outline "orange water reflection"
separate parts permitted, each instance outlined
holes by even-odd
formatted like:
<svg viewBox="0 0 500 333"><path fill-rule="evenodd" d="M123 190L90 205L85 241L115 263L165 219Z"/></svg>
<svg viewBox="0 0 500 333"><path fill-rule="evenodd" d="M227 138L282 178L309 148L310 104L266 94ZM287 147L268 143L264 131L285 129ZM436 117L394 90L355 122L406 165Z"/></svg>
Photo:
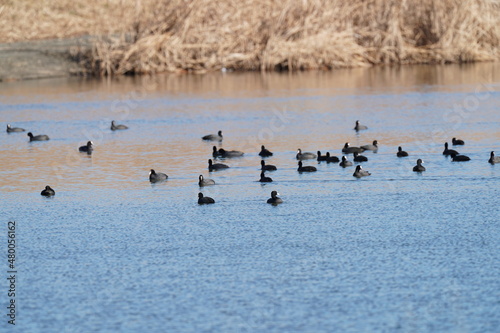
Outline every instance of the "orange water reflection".
<svg viewBox="0 0 500 333"><path fill-rule="evenodd" d="M3 133L0 146L1 189L6 192L17 191L35 192L50 184L58 188L113 187L148 187L147 177L150 167L173 176L172 187L196 184L197 174L207 174L206 167L213 143L201 142L200 136L222 129L225 135L224 148L246 150L246 157L229 163L238 166L227 174L237 176L254 169L258 164L258 147L262 142L277 153L271 163L295 169L294 153L299 147L309 151L328 150L338 155L344 143L348 141L354 145L367 144L376 138L384 148L380 153L393 153L399 144L418 150L417 140L430 145L433 141L449 140L451 124L443 122L443 112L464 100L464 93L473 96L475 91L485 92L500 81L500 65L491 63L469 65L423 66L339 70L334 72L270 73L218 73L195 76L159 75L152 77L124 77L99 80L65 79L0 83L0 92L4 109L0 113L1 126L11 123L28 127L38 134L49 134L53 140L30 144L25 133L15 134ZM489 99L463 121L464 125L456 128L453 133L475 143L490 142L491 150L500 142L498 111L490 105L494 102ZM85 129L93 128L98 141L95 153L91 156L77 152L77 147L86 143ZM129 124L130 130L114 134L105 127L98 129L101 119L113 119ZM283 126L276 118L275 111L290 110L295 118ZM370 130L356 134L352 129L355 119L369 120ZM427 102L425 93L439 93L458 100L442 101L433 97ZM272 128L273 120L276 127L271 137L261 129ZM259 135L265 140L248 140ZM407 96L399 96L413 93L409 104ZM365 96L376 95L373 100ZM116 112L125 109L127 114ZM490 121L494 127L486 127ZM442 148L431 146L436 151Z"/></svg>

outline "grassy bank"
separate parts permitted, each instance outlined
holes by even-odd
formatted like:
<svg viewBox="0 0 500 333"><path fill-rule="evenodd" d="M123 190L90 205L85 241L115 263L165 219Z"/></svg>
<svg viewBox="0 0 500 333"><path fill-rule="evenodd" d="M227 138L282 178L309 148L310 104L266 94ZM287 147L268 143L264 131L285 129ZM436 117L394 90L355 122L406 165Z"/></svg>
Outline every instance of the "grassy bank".
<svg viewBox="0 0 500 333"><path fill-rule="evenodd" d="M262 0L219 1L205 0L172 0L168 1L136 0L41 1L35 5L27 0L17 0L2 6L1 17L4 22L10 11L18 16L12 23L15 27L2 27L4 39L63 37L86 33L99 36L92 52L84 55L87 67L91 71L102 75L113 74L190 71L201 72L225 68L237 70L278 70L327 69L385 64L448 63L497 60L500 56L500 2L493 0L409 0L403 1L367 0L355 0L350 3L338 0L296 0L284 1ZM39 7L29 20L30 11L33 6Z"/></svg>
<svg viewBox="0 0 500 333"><path fill-rule="evenodd" d="M72 37L84 35L103 35L130 31L136 21L135 12L140 3L132 0L14 0L0 0L0 42L13 42L46 39Z"/></svg>

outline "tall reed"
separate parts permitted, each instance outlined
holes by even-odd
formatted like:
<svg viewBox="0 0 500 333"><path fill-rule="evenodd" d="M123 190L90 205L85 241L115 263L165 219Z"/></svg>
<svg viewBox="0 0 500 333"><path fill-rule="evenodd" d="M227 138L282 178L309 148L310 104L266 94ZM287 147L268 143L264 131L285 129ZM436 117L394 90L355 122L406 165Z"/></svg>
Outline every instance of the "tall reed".
<svg viewBox="0 0 500 333"><path fill-rule="evenodd" d="M99 35L128 32L132 29L136 21L135 12L141 10L140 6L141 2L146 8L155 0L0 0L0 42L10 42L72 37L84 35Z"/></svg>
<svg viewBox="0 0 500 333"><path fill-rule="evenodd" d="M123 0L123 6L128 6L119 27L104 29L91 52L85 55L89 70L101 75L167 72L201 72L219 70L223 68L238 70L282 70L327 69L385 64L446 63L498 60L500 54L500 2L495 0L354 0L350 2L341 0L286 0L282 1L264 0L217 1L209 0ZM112 36L108 32L121 32Z"/></svg>

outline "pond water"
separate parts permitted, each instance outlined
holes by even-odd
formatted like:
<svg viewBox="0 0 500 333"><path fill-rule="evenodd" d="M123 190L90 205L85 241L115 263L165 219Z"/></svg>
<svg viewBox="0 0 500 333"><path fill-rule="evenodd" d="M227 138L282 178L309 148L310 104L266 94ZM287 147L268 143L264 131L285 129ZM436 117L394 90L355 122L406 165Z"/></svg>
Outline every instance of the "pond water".
<svg viewBox="0 0 500 333"><path fill-rule="evenodd" d="M289 74L231 73L183 76L128 77L104 80L62 79L0 83L0 190L2 254L7 252L7 222L16 220L16 329L20 332L382 332L497 332L500 325L500 166L487 163L491 150L500 155L500 64L478 64L462 66L424 66L360 69ZM328 152L339 157L345 141L354 146L368 144L378 139L379 151L362 153L370 159L362 167L373 175L359 179L352 176L355 167L341 168L335 163L303 161L318 168L317 173L297 173L296 150ZM201 141L201 136L223 130L224 140L216 146L245 151L244 157L222 160L231 168L211 173L206 169L214 143ZM450 147L472 158L470 162L456 163L442 155L443 143L455 137L465 140L465 145ZM259 184L260 150L262 143L275 154L265 160L279 169L265 174L275 182ZM214 179L217 184L200 190L217 201L214 205L198 206L198 175ZM50 141L30 143L26 133L5 133L7 123L50 137ZM2 327L13 331L7 320L7 283L1 283ZM168 181L152 185L147 177L151 168L169 175ZM272 190L277 190L284 203L275 207L266 203ZM91 156L77 150L91 139L96 148ZM53 198L42 197L39 192L48 184L57 192ZM111 132L110 120L130 126L128 130ZM421 157L427 170L419 175L411 170ZM395 157L399 145L411 155L405 159ZM8 268L5 253L0 277L6 281ZM358 133L353 130L356 119L369 128Z"/></svg>

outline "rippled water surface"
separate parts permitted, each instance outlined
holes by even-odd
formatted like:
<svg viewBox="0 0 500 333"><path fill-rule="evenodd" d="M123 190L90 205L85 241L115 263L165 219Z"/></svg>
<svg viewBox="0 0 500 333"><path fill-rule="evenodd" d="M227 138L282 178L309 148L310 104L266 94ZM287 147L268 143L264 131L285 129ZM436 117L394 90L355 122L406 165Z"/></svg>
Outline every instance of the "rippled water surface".
<svg viewBox="0 0 500 333"><path fill-rule="evenodd" d="M491 150L500 155L500 66L491 63L469 66L418 66L403 68L382 68L287 74L228 73L199 76L164 76L114 79L102 81L70 79L0 83L0 124L4 130L7 123L50 136L50 141L29 143L25 133L0 134L0 209L2 213L1 252L6 253L7 221L17 221L17 332L366 332L497 332L500 325L500 166L487 163ZM354 169L308 160L319 172L298 174L295 150L327 152L339 157L345 141L354 146L368 144L377 139L379 151L362 153L370 159L362 167L373 175L358 180L352 176ZM224 140L216 146L246 152L243 158L222 160L231 168L211 173L206 168L214 143L201 141L201 136L223 130ZM469 162L455 163L442 155L443 143L455 136L466 141L465 146L452 147L472 158ZM265 160L279 169L266 174L274 179L274 183L259 184L259 147L263 144L275 154ZM217 204L202 207L197 204L199 174L214 179L217 185L200 190ZM167 182L151 185L147 178L151 168L170 175ZM274 189L285 202L275 207L265 203ZM92 156L76 151L90 139L96 144ZM411 172L417 158L423 158L427 171L421 174ZM46 184L55 188L56 196L47 200L39 194ZM129 130L112 132L109 128L111 119L129 126ZM370 128L357 134L352 128L357 119ZM408 158L395 157L399 144L410 154ZM5 283L0 298L4 310L8 303ZM4 259L0 277L5 281L8 262ZM3 312L0 327L11 329Z"/></svg>

